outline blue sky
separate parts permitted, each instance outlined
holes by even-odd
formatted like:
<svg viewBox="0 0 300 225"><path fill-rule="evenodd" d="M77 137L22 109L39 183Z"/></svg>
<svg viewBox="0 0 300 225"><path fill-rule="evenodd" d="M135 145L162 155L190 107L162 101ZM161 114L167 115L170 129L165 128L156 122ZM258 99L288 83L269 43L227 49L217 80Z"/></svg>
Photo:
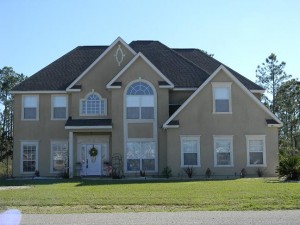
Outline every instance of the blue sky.
<svg viewBox="0 0 300 225"><path fill-rule="evenodd" d="M296 0L283 1L275 0L253 0L249 1L225 0L213 0L209 1L195 0L190 1L166 0L113 0L107 1L93 0L0 0L0 28L1 32L0 41L0 68L7 66L13 67L16 72L30 76L77 46L84 45L109 45L120 35L128 44L133 40L158 40L172 48L199 48L214 54L216 59L231 67L255 82L255 70L272 52L276 54L279 60L287 63L286 72L300 79L300 1Z"/></svg>

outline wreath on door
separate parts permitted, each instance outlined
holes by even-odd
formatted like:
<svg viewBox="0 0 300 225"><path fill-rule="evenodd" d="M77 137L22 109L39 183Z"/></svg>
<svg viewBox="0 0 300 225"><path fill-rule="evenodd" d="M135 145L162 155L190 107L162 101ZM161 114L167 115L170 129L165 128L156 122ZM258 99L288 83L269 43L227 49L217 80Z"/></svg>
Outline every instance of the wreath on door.
<svg viewBox="0 0 300 225"><path fill-rule="evenodd" d="M89 151L90 156L92 157L96 157L98 153L98 150L93 146Z"/></svg>

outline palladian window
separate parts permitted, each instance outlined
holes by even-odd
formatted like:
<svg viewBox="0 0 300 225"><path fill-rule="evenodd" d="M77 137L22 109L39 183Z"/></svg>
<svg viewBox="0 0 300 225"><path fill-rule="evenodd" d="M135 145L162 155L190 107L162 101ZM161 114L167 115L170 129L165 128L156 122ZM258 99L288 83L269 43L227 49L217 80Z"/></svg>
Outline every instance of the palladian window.
<svg viewBox="0 0 300 225"><path fill-rule="evenodd" d="M93 92L92 93L87 95L86 98L81 100L81 115L99 115L103 116L106 115L106 99L100 98L102 97L98 94Z"/></svg>

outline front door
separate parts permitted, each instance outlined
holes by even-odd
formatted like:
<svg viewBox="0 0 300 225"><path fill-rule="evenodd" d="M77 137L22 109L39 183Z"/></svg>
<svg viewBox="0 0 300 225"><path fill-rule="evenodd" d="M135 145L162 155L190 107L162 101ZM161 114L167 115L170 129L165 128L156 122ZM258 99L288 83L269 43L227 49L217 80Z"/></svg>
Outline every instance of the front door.
<svg viewBox="0 0 300 225"><path fill-rule="evenodd" d="M100 175L101 173L101 145L99 144L87 144L86 147L86 154L85 171L86 175ZM95 148L97 152L96 156L91 155L89 151L93 148Z"/></svg>

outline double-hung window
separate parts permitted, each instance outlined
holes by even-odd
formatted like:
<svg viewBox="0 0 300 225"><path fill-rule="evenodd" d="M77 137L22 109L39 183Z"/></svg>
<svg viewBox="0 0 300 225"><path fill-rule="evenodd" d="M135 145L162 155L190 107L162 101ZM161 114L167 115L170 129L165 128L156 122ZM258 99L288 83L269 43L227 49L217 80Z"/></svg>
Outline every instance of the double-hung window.
<svg viewBox="0 0 300 225"><path fill-rule="evenodd" d="M38 120L38 101L39 99L37 95L23 95L22 102L23 105L22 110L22 119L27 120Z"/></svg>
<svg viewBox="0 0 300 225"><path fill-rule="evenodd" d="M200 166L200 136L182 136L180 137L181 143L181 165L182 167L189 166Z"/></svg>
<svg viewBox="0 0 300 225"><path fill-rule="evenodd" d="M154 94L152 89L149 85L144 82L139 81L131 85L128 89L126 95L126 118L129 119L154 119Z"/></svg>
<svg viewBox="0 0 300 225"><path fill-rule="evenodd" d="M51 172L64 172L67 166L68 162L68 146L67 142L52 142L51 145Z"/></svg>
<svg viewBox="0 0 300 225"><path fill-rule="evenodd" d="M33 173L37 170L39 169L37 167L38 163L38 142L34 142L28 141L27 143L26 141L21 143L21 172L24 173Z"/></svg>
<svg viewBox="0 0 300 225"><path fill-rule="evenodd" d="M216 113L230 113L232 112L231 101L231 83L227 82L214 82L213 84L212 82L213 92L213 112Z"/></svg>
<svg viewBox="0 0 300 225"><path fill-rule="evenodd" d="M156 162L155 161L156 159L155 142L151 141L145 141L147 140L143 141L128 141L127 143L126 150L127 170L128 171L141 171L139 170L148 171L155 171L155 166Z"/></svg>
<svg viewBox="0 0 300 225"><path fill-rule="evenodd" d="M247 147L247 162L248 166L266 166L266 159L265 140L265 135L246 135Z"/></svg>
<svg viewBox="0 0 300 225"><path fill-rule="evenodd" d="M52 98L52 119L66 119L67 117L67 96L65 95L53 95Z"/></svg>
<svg viewBox="0 0 300 225"><path fill-rule="evenodd" d="M224 166L233 166L233 136L214 136L214 161L215 161L214 165L217 166L223 167Z"/></svg>

